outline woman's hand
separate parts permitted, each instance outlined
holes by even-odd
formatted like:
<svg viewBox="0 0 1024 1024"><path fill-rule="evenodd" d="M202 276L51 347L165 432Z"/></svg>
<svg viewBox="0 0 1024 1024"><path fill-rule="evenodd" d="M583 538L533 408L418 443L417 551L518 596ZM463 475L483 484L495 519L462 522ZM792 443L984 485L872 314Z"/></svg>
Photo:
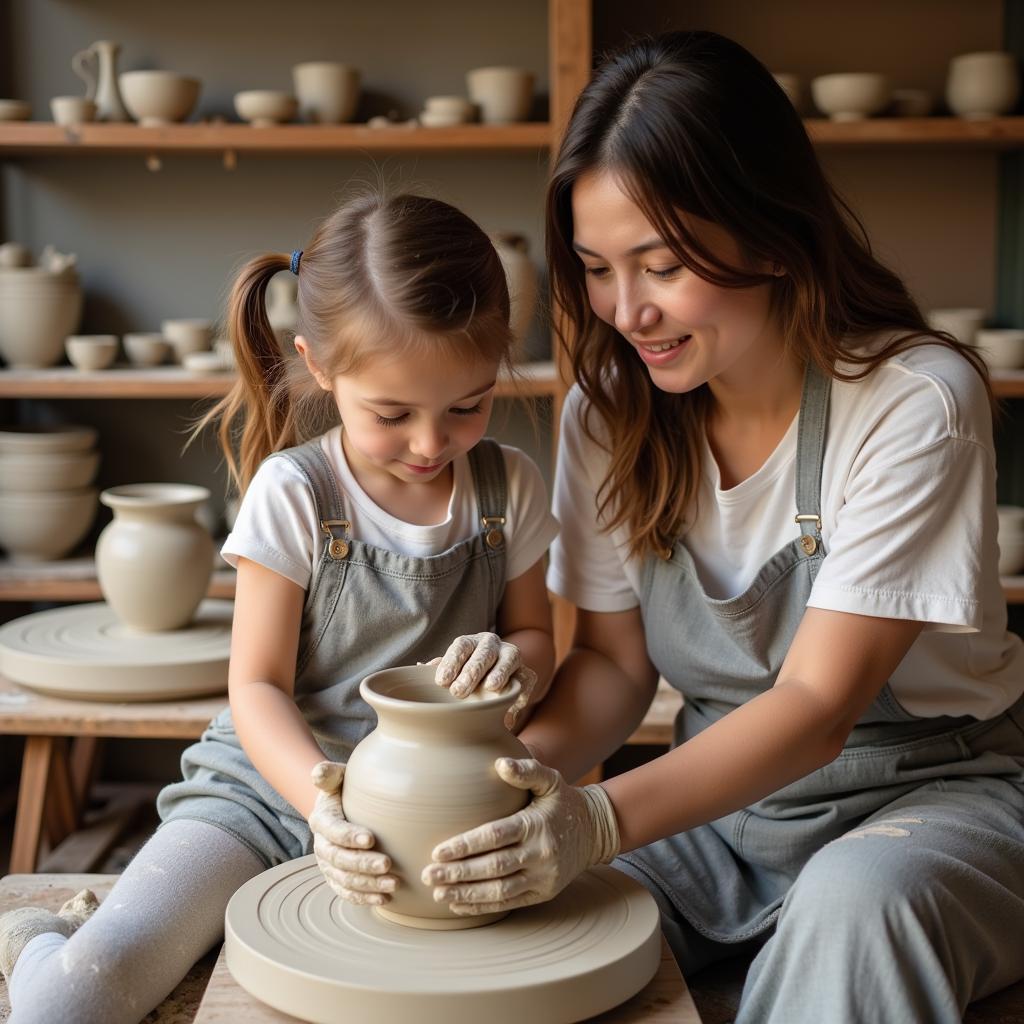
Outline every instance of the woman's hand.
<svg viewBox="0 0 1024 1024"><path fill-rule="evenodd" d="M376 839L365 827L352 824L345 818L342 808L342 787L345 765L336 762L322 761L313 768L311 775L313 783L319 791L308 822L314 838L313 848L320 869L333 891L348 902L359 904L382 905L388 901L397 884L397 878L386 873L392 868L388 855L371 850Z"/></svg>
<svg viewBox="0 0 1024 1024"><path fill-rule="evenodd" d="M537 682L537 675L533 670L522 664L519 649L516 645L503 641L494 633L483 632L457 637L437 665L435 681L460 699L467 696L480 687L493 692L501 692L514 680L520 684L520 694L506 715L505 724L511 730L518 716L527 706Z"/></svg>
<svg viewBox="0 0 1024 1024"><path fill-rule="evenodd" d="M518 813L481 826L440 843L432 852L433 862L422 871L422 882L434 886L434 900L448 904L455 915L475 915L502 912L550 900L586 869L598 863L609 863L619 852L618 824L611 802L602 786L590 785L580 789L567 784L558 772L535 760L500 758L494 763L499 776L512 786L532 791L532 801Z"/></svg>

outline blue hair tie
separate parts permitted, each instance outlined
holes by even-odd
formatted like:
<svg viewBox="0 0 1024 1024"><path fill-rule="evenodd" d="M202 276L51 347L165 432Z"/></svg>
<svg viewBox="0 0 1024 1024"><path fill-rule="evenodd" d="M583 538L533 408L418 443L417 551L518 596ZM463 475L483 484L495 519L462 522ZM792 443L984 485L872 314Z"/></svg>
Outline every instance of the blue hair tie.
<svg viewBox="0 0 1024 1024"><path fill-rule="evenodd" d="M303 250L295 250L291 252L290 270L294 275L298 275L300 261L303 254Z"/></svg>

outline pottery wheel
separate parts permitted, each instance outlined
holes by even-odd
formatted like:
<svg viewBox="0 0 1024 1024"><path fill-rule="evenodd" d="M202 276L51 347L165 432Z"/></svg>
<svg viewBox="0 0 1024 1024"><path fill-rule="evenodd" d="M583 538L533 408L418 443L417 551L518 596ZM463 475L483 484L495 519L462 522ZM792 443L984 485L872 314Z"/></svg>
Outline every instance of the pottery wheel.
<svg viewBox="0 0 1024 1024"><path fill-rule="evenodd" d="M232 602L212 600L202 602L190 625L177 631L142 632L123 625L107 603L75 605L24 616L0 626L0 672L13 681L52 696L99 701L133 701L175 699L226 692L230 641Z"/></svg>
<svg viewBox="0 0 1024 1024"><path fill-rule="evenodd" d="M516 911L492 925L458 931L428 931L405 927L382 918L369 907L352 905L338 898L326 884L312 855L271 868L247 882L234 894L226 910L225 949L227 964L235 980L253 996L279 1010L317 1024L393 1024L402 1020L424 1024L564 1024L589 1018L630 998L650 981L659 966L661 945L658 908L645 887L612 868L600 867L586 872L549 903Z"/></svg>

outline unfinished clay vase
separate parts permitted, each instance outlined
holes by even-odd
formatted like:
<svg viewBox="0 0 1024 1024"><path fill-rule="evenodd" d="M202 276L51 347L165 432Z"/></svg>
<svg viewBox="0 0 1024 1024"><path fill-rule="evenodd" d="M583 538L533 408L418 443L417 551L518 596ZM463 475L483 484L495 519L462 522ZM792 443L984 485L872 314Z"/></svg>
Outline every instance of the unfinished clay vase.
<svg viewBox="0 0 1024 1024"><path fill-rule="evenodd" d="M99 499L114 512L114 520L101 532L96 549L97 574L102 594L123 623L139 630L158 631L181 629L188 625L207 590L213 565L213 541L208 531L195 519L199 506L211 496L206 488L191 485L154 483L123 486L102 491Z"/></svg>
<svg viewBox="0 0 1024 1024"><path fill-rule="evenodd" d="M473 827L513 813L526 805L527 793L508 785L497 775L493 764L498 757L530 757L528 750L504 727L504 715L519 694L518 684L500 694L479 690L460 700L434 682L434 665L392 668L368 676L360 685L360 694L378 714L378 727L356 746L348 762L342 794L345 817L373 831L379 849L389 855L400 884L388 903L375 909L384 918L410 927L435 930L472 928L499 920L504 914L458 917L432 898L432 887L423 884L420 877L437 843Z"/></svg>

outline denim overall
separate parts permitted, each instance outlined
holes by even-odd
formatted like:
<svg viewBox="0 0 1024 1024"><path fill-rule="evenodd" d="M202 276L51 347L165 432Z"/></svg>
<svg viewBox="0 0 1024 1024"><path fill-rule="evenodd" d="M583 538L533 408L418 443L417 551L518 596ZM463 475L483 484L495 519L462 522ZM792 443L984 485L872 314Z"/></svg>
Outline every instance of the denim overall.
<svg viewBox="0 0 1024 1024"><path fill-rule="evenodd" d="M346 763L354 746L376 726L376 715L358 694L359 683L366 675L383 668L429 660L443 654L454 637L494 629L505 583L506 557L504 531L507 491L504 458L498 443L485 438L468 453L480 517L479 531L437 555L416 558L352 539L341 494L318 439L271 457L288 458L307 477L326 538L318 568L311 581L302 617L294 692L296 702L326 758ZM311 836L305 819L263 779L242 749L228 708L224 710L182 755L183 780L162 790L157 807L163 821L180 818L204 820L229 832L251 849L268 867L311 851Z"/></svg>
<svg viewBox="0 0 1024 1024"><path fill-rule="evenodd" d="M835 761L738 812L627 854L614 863L650 888L662 911L662 925L685 974L737 953L760 949L748 975L737 1024L841 1024L845 1022L959 1022L966 1003L1024 976L1024 701L988 722L967 717L918 718L903 710L886 683ZM667 559L650 558L644 566L641 605L650 656L663 677L686 697L675 726L676 746L773 685L802 617L818 570L826 554L820 532L820 488L831 382L812 367L806 375L799 418L795 506L800 534L770 558L744 593L721 601L706 596L687 548L678 541Z"/></svg>

